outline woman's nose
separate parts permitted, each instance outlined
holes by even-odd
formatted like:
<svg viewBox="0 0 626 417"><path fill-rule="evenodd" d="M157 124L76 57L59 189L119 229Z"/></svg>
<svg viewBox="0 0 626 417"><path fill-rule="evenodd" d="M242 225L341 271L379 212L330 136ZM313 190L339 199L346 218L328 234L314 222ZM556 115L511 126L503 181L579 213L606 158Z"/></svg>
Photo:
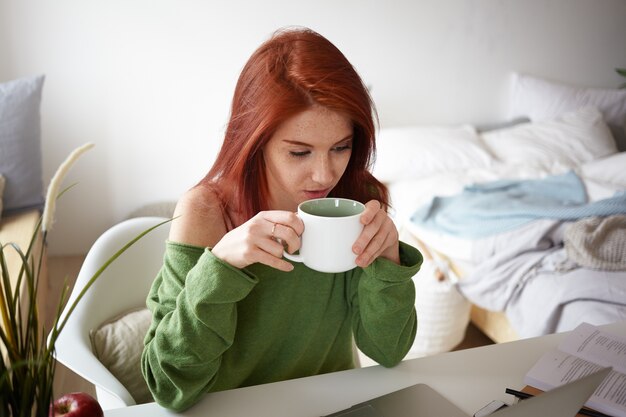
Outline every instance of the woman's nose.
<svg viewBox="0 0 626 417"><path fill-rule="evenodd" d="M317 160L315 165L313 168L313 172L312 179L317 183L323 185L330 185L333 181L333 173L331 165L329 159L322 157Z"/></svg>

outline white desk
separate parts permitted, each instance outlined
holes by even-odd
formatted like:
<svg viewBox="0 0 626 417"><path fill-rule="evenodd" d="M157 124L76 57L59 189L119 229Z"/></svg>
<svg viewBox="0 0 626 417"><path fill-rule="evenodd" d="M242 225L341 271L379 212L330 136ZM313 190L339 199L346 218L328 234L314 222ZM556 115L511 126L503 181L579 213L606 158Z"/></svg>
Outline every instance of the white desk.
<svg viewBox="0 0 626 417"><path fill-rule="evenodd" d="M379 395L421 382L429 384L470 415L490 401L496 399L512 402L513 398L503 392L506 387L521 388L523 376L544 352L558 344L564 334L557 334L547 336L465 350L405 361L394 368L388 369L378 366L370 367L208 394L203 400L180 415L164 409L153 403L121 409L107 410L105 417L211 416L228 417L240 416L271 417L307 417L325 415ZM600 327L608 331L626 336L626 321Z"/></svg>

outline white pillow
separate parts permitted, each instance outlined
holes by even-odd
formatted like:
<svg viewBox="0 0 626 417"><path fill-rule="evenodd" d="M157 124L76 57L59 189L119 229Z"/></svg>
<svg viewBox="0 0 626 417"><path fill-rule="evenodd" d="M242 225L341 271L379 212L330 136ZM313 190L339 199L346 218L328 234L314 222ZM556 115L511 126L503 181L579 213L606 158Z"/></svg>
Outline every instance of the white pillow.
<svg viewBox="0 0 626 417"><path fill-rule="evenodd" d="M493 158L481 142L475 128L469 125L455 127L419 126L388 128L381 129L377 141L377 154L373 172L374 176L383 182L390 182L429 176L438 173L463 170L471 168L482 168L491 166Z"/></svg>
<svg viewBox="0 0 626 417"><path fill-rule="evenodd" d="M595 181L605 185L611 185L615 188L626 188L626 152L622 152L610 156L606 158L596 160L585 164L580 167L580 173L583 178Z"/></svg>
<svg viewBox="0 0 626 417"><path fill-rule="evenodd" d="M522 165L531 165L549 172L554 172L561 168L573 168L583 163L607 156L617 152L613 138L599 111L592 107L587 107L565 114L553 120L526 123L510 128L483 133L482 138L488 148L498 159L507 164Z"/></svg>
<svg viewBox="0 0 626 417"><path fill-rule="evenodd" d="M626 150L626 89L607 89L578 87L550 81L522 74L513 74L512 93L509 105L509 114L511 118L526 116L533 121L540 121L555 118L563 113L572 111L582 107L591 106L597 107L603 116L621 150Z"/></svg>

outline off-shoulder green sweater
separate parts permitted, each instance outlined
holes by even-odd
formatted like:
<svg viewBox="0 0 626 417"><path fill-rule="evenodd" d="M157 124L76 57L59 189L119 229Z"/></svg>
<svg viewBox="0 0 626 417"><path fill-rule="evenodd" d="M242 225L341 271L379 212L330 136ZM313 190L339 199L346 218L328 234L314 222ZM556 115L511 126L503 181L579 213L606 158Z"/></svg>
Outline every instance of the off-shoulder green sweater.
<svg viewBox="0 0 626 417"><path fill-rule="evenodd" d="M422 256L415 248L400 242L401 266L380 257L369 266L338 274L320 273L296 262L291 272L283 272L258 263L240 270L215 257L208 249L169 241L166 245L163 265L149 293L147 305L154 317L145 339L141 367L145 380L156 401L164 407L180 411L194 405L204 393L354 368L352 337L361 351L382 365L390 367L400 362L412 345L416 332L415 291L412 279L421 265Z"/></svg>

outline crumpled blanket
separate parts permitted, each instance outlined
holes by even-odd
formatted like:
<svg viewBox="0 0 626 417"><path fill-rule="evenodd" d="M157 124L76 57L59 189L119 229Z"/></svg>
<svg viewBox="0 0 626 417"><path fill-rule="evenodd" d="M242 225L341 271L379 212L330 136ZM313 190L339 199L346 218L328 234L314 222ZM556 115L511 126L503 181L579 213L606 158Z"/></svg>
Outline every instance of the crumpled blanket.
<svg viewBox="0 0 626 417"><path fill-rule="evenodd" d="M588 268L615 271L626 270L626 215L613 215L615 216L586 218L570 224L566 229L564 242L568 257L580 265Z"/></svg>
<svg viewBox="0 0 626 417"><path fill-rule="evenodd" d="M582 267L568 258L563 243L567 222L548 219L539 219L514 230L480 239L474 246L473 261L479 266L458 282L459 289L471 302L489 310L505 312L512 326L521 337L531 337L574 329L582 320L597 325L626 320L626 272L594 270Z"/></svg>
<svg viewBox="0 0 626 417"><path fill-rule="evenodd" d="M593 216L606 216L626 213L626 192L619 192L615 196L589 203L583 182L572 170L565 174L549 176L543 179L521 180L503 180L466 186L460 194L444 197L436 197L416 211L410 220L418 225L454 236L469 238L480 238L515 229L539 218L547 218L563 220L577 220L581 218Z"/></svg>

